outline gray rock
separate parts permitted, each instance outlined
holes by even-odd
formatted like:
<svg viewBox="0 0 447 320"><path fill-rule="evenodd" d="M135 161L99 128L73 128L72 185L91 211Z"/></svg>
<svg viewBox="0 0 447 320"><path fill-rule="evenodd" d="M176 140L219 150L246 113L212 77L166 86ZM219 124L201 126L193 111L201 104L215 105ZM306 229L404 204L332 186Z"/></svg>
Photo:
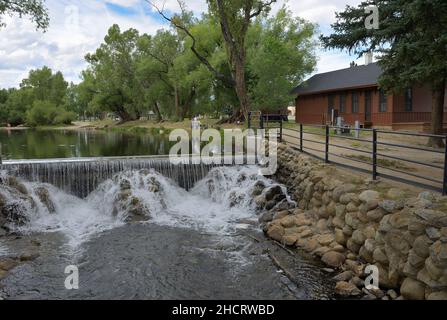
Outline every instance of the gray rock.
<svg viewBox="0 0 447 320"><path fill-rule="evenodd" d="M269 188L265 193L265 198L268 202L269 201L273 200L276 196L281 195L283 195L283 191L281 187L279 185Z"/></svg>
<svg viewBox="0 0 447 320"><path fill-rule="evenodd" d="M447 300L447 291L438 291L436 292L432 292L432 293L428 295L427 300Z"/></svg>
<svg viewBox="0 0 447 320"><path fill-rule="evenodd" d="M398 298L398 294L392 289L391 289L387 291L387 295L392 299L394 300Z"/></svg>
<svg viewBox="0 0 447 320"><path fill-rule="evenodd" d="M357 244L361 246L362 245L363 245L366 239L366 238L362 231L358 230L355 230L352 235L352 237L351 239Z"/></svg>
<svg viewBox="0 0 447 320"><path fill-rule="evenodd" d="M338 282L343 281L347 282L351 280L352 279L354 275L352 271L348 270L334 277L333 278L334 281Z"/></svg>
<svg viewBox="0 0 447 320"><path fill-rule="evenodd" d="M273 219L273 212L269 211L267 212L266 212L260 216L259 221L261 223L267 223L272 221Z"/></svg>
<svg viewBox="0 0 447 320"><path fill-rule="evenodd" d="M343 281L336 283L335 292L339 295L344 297L353 296L357 296L361 295L361 291L354 285L350 283Z"/></svg>
<svg viewBox="0 0 447 320"><path fill-rule="evenodd" d="M415 214L422 219L433 226L442 227L447 227L447 216L444 212L428 209L423 209L419 210L416 210Z"/></svg>
<svg viewBox="0 0 447 320"><path fill-rule="evenodd" d="M427 200L432 202L436 202L438 199L438 195L437 197L434 193L427 191L419 194L418 197L420 199Z"/></svg>
<svg viewBox="0 0 447 320"><path fill-rule="evenodd" d="M434 241L438 240L441 236L441 234L439 230L435 228L431 227L426 229L426 233L430 240Z"/></svg>
<svg viewBox="0 0 447 320"><path fill-rule="evenodd" d="M388 213L391 213L402 208L403 207L400 207L396 201L390 200L384 200L378 203L379 207L384 210Z"/></svg>
<svg viewBox="0 0 447 320"><path fill-rule="evenodd" d="M360 201L364 202L362 203L367 203L373 201L378 201L380 198L380 196L378 192L373 190L367 190L363 192L362 192L359 197ZM377 203L378 205L378 202Z"/></svg>
<svg viewBox="0 0 447 320"><path fill-rule="evenodd" d="M406 278L402 284L401 288L400 290L403 297L408 300L424 300L425 298L425 286L422 282L410 278Z"/></svg>
<svg viewBox="0 0 447 320"><path fill-rule="evenodd" d="M346 258L344 255L338 252L332 251L325 253L322 258L322 261L329 266L337 268L339 267L345 262Z"/></svg>
<svg viewBox="0 0 447 320"><path fill-rule="evenodd" d="M394 200L400 199L406 196L403 190L396 188L391 188L387 193L387 197Z"/></svg>
<svg viewBox="0 0 447 320"><path fill-rule="evenodd" d="M430 247L433 243L426 235L423 235L416 238L413 244L413 249L415 253L419 256L423 258L427 258L428 257L430 253L429 249Z"/></svg>
<svg viewBox="0 0 447 320"><path fill-rule="evenodd" d="M354 276L351 280L350 282L356 286L356 287L360 288L364 287L365 283L364 280L363 280L359 277L358 276Z"/></svg>

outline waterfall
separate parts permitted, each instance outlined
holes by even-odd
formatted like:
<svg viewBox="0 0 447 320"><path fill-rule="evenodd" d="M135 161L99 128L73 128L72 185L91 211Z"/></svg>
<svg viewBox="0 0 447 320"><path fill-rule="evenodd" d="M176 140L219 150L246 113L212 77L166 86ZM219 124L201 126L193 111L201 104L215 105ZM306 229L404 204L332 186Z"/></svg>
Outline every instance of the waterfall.
<svg viewBox="0 0 447 320"><path fill-rule="evenodd" d="M9 174L22 178L22 180L46 183L50 184L66 192L79 197L84 198L92 192L103 182L111 178L119 172L146 169L153 169L164 176L173 180L181 187L187 190L191 189L196 183L205 177L212 168L216 166L212 164L192 164L188 163L176 164L172 164L168 158L140 157L133 158L108 158L78 159L42 160L20 161L7 161L2 166L2 170L4 170Z"/></svg>
<svg viewBox="0 0 447 320"><path fill-rule="evenodd" d="M105 180L84 198L70 194L51 184L47 183L26 181L22 179L11 178L2 171L0 182L0 198L3 202L1 212L7 218L12 218L5 226L11 231L20 233L47 232L60 232L66 236L69 248L77 248L94 235L129 222L153 223L178 228L190 228L212 234L231 234L248 220L257 221L256 206L253 200L253 193L261 187L266 191L270 188L275 188L279 184L258 174L258 166L234 166L210 168L212 166L172 166L166 161L146 161L140 160L126 166L157 166L172 176L185 182L191 187L188 191L180 187L176 181L159 173L154 169L124 170ZM47 178L58 172L64 172L67 178L84 168L95 169L94 174L99 174L99 168L107 170L100 175L100 179L105 179L106 175L126 164L119 160L106 164L102 162L78 163L63 163L41 164L28 164L23 168L33 168L35 175L48 165L46 173L53 171ZM99 178L96 177L88 188L77 185L75 191L85 193L89 188L93 188L93 183L99 183ZM68 172L72 165L76 172ZM55 180L62 185L63 179Z"/></svg>

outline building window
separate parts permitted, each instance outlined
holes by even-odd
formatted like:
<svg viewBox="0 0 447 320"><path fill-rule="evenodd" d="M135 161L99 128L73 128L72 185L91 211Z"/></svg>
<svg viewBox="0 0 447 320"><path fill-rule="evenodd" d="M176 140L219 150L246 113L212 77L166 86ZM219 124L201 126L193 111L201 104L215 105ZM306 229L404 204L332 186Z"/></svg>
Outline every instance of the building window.
<svg viewBox="0 0 447 320"><path fill-rule="evenodd" d="M342 93L340 96L340 104L339 109L340 113L345 113L346 111L346 94Z"/></svg>
<svg viewBox="0 0 447 320"><path fill-rule="evenodd" d="M359 97L358 92L353 92L352 95L352 113L358 113L359 111Z"/></svg>
<svg viewBox="0 0 447 320"><path fill-rule="evenodd" d="M405 91L405 111L409 112L413 111L413 95L412 88L407 88Z"/></svg>
<svg viewBox="0 0 447 320"><path fill-rule="evenodd" d="M387 112L387 96L384 90L382 89L380 89L379 93L380 99L379 112Z"/></svg>

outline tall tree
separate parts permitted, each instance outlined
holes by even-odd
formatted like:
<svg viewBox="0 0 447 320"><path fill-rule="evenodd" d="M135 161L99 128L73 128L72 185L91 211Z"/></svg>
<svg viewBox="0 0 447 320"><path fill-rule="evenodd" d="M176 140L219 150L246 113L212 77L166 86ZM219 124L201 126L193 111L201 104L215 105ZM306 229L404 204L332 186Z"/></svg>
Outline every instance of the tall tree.
<svg viewBox="0 0 447 320"><path fill-rule="evenodd" d="M59 71L53 74L52 70L45 66L41 69L31 70L29 73L28 78L23 79L20 85L21 88L28 88L32 90L33 94L34 100L47 100L53 103L58 106L62 105L67 91L68 84L65 80L61 72Z"/></svg>
<svg viewBox="0 0 447 320"><path fill-rule="evenodd" d="M316 26L299 18L294 18L292 12L283 7L275 16L264 19L258 19L249 30L247 40L248 74L249 92L253 108L260 110L278 111L285 108L291 103L290 88L294 85L303 81L305 75L311 73L316 66L315 49L317 44L314 38Z"/></svg>
<svg viewBox="0 0 447 320"><path fill-rule="evenodd" d="M246 49L246 39L248 30L253 20L259 16L268 14L270 7L277 0L207 0L209 8L209 12L219 24L226 48L228 62L230 66L231 78L224 74L212 65L206 55L197 48L197 42L196 38L182 22L178 15L171 18L167 17L162 9L158 8L152 1L146 0L167 20L172 23L175 27L185 32L192 40L190 48L201 63L203 63L224 85L233 87L238 97L240 106L233 116L230 120L234 121L241 120L247 117L250 109L250 101L247 88L246 75L246 64L247 60ZM185 5L183 1L178 0L183 13L185 10Z"/></svg>
<svg viewBox="0 0 447 320"><path fill-rule="evenodd" d="M124 121L134 120L138 118L141 113L141 111L133 98L136 84L135 79L135 59L139 34L137 30L132 29L122 32L118 25L113 25L109 30L103 42L94 54L87 54L86 59L90 64L90 73L94 76L95 90L92 103L100 107L105 111L112 111Z"/></svg>
<svg viewBox="0 0 447 320"><path fill-rule="evenodd" d="M383 70L383 74L380 80L380 86L387 90L398 92L408 87L425 84L431 85L432 91L432 134L443 134L443 119L445 90L447 75L447 65L446 61L447 51L447 2L443 0L365 0L357 7L347 6L344 12L337 13L337 20L332 26L335 32L329 36L322 36L321 38L326 48L346 49L360 55L369 51L379 52L381 54L379 63ZM365 9L371 6L377 6L380 14L379 29L365 28L365 20L369 14ZM441 147L443 143L442 139L431 138L428 145Z"/></svg>
<svg viewBox="0 0 447 320"><path fill-rule="evenodd" d="M47 9L46 9L42 0L0 0L0 27L4 27L5 23L2 20L2 15L7 14L11 16L15 15L15 14L22 18L22 16L29 16L32 21L36 24L37 29L46 30L49 23L49 19Z"/></svg>
<svg viewBox="0 0 447 320"><path fill-rule="evenodd" d="M236 115L236 119L240 119L247 118L250 110L250 102L247 89L246 74L246 64L247 60L246 49L246 38L251 21L262 14L267 14L270 10L270 6L277 0L269 0L265 1L257 0L207 0L210 12L219 22L227 51L227 55L231 69L232 77L235 84L235 88L240 104L239 114Z"/></svg>

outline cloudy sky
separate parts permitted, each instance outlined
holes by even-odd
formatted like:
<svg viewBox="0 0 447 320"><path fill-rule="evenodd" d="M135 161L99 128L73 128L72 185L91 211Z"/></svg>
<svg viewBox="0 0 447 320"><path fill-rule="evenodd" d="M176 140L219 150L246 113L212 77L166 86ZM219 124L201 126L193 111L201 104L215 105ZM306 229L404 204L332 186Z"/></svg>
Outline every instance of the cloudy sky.
<svg viewBox="0 0 447 320"><path fill-rule="evenodd" d="M0 88L17 86L31 69L39 68L45 65L53 69L62 71L68 81L79 82L79 72L87 66L83 58L87 52L93 52L102 41L109 27L116 22L122 29L135 28L141 32L153 34L159 28L166 27L165 21L158 16L145 0L47 0L46 4L49 10L50 18L50 26L46 34L35 30L35 26L26 19L19 19L15 17L2 17L3 21L7 23L7 27L0 29ZM360 0L289 0L287 4L294 14L318 24L321 32L326 34L330 32L330 24L335 20L335 11L340 11L348 4L354 5L360 3ZM349 62L356 59L343 52L318 50L319 58L317 72L329 71L349 66ZM206 10L206 0L186 0L187 7L198 14ZM160 7L165 2L165 9L174 12L179 10L176 0L154 0ZM278 0L275 10L284 4L284 0Z"/></svg>

